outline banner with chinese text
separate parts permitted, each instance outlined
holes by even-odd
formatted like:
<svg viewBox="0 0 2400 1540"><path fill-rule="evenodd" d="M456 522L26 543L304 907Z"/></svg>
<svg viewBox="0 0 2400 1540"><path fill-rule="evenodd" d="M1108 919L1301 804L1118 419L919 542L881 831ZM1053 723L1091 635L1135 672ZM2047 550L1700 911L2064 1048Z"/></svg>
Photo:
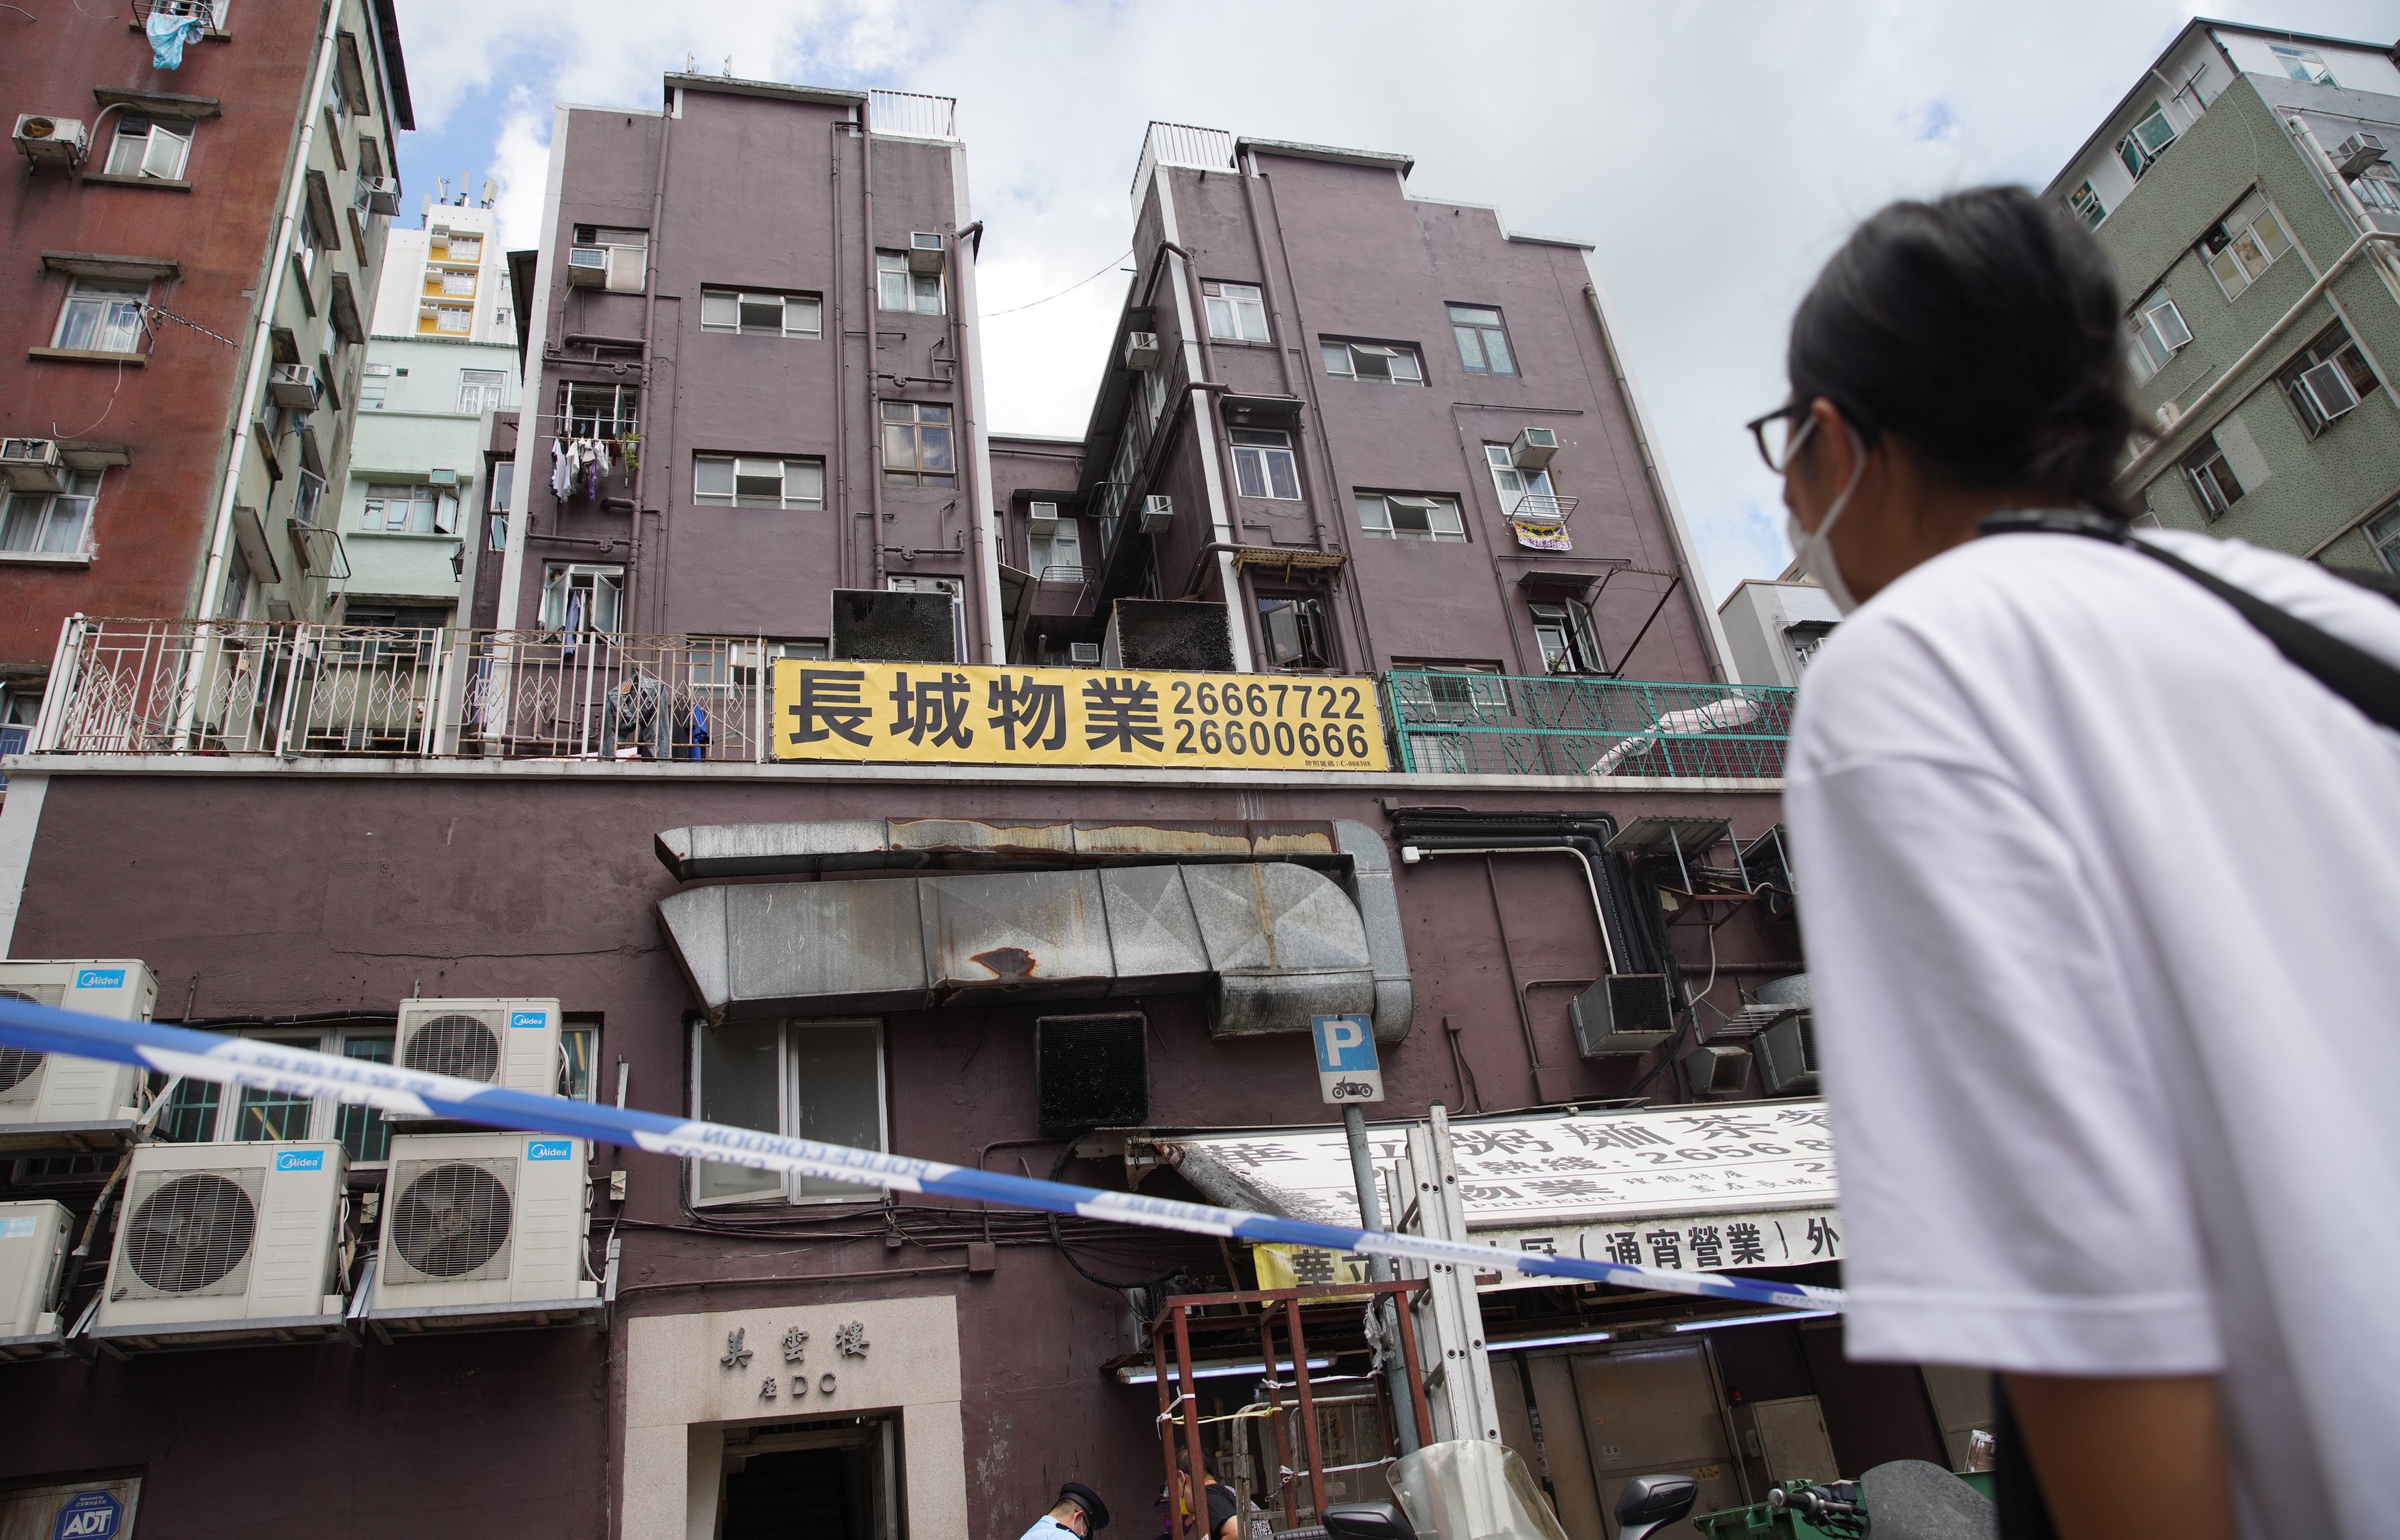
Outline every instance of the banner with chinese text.
<svg viewBox="0 0 2400 1540"><path fill-rule="evenodd" d="M1384 770L1388 764L1382 717L1372 679L784 660L773 664L771 740L777 759L997 765L1020 764L1164 768Z"/></svg>

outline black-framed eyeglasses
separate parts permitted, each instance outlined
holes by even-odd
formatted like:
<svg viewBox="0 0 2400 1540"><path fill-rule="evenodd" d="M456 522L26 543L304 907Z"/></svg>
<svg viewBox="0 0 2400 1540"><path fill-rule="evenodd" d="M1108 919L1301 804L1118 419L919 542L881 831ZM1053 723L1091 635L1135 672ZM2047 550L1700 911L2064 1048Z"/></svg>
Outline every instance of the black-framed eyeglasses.
<svg viewBox="0 0 2400 1540"><path fill-rule="evenodd" d="M1744 424L1753 438L1763 461L1775 474L1782 475L1816 424L1808 403L1795 402L1784 405Z"/></svg>

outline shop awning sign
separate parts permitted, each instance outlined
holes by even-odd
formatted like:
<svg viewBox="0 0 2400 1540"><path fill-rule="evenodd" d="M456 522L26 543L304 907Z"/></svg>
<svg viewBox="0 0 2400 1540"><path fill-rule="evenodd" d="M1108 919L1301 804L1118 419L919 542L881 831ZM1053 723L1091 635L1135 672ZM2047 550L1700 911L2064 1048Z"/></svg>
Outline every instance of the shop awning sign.
<svg viewBox="0 0 2400 1540"><path fill-rule="evenodd" d="M1385 770L1388 764L1379 702L1371 678L1302 676L782 660L772 665L772 753L780 760L1192 769Z"/></svg>

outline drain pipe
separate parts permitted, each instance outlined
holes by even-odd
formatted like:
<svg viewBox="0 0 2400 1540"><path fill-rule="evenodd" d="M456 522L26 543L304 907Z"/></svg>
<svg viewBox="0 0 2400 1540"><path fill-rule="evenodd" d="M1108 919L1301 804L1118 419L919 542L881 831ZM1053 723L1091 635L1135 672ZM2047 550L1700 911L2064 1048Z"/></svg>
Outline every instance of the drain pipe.
<svg viewBox="0 0 2400 1540"><path fill-rule="evenodd" d="M659 371L654 333L655 302L659 286L664 182L669 140L675 112L661 115L660 144L654 172L654 188L647 257L642 334L645 393L649 399L643 402L637 417L636 433L642 421L650 421L655 434L658 413ZM637 436L638 454L634 481L634 506L630 514L625 616L630 621L638 614L643 579L642 560L642 526L648 474L654 456ZM665 566L661 564L661 589L664 585ZM660 542L663 545L667 535L662 527Z"/></svg>
<svg viewBox="0 0 2400 1540"><path fill-rule="evenodd" d="M321 13L318 55L302 104L301 127L290 172L290 184L258 302L247 375L228 436L227 458L195 614L205 623L223 582L232 535L232 521L243 467L245 439L266 383L277 303L286 280L294 230L306 192L307 175L319 119L315 107L323 98L336 46L335 7L328 4Z"/></svg>
<svg viewBox="0 0 2400 1540"><path fill-rule="evenodd" d="M882 526L885 522L880 402L877 385L880 341L880 275L877 264L872 147L874 127L863 103L859 109L862 155L863 242L866 308L867 460L866 472L869 486L872 525L869 543L873 590L881 591L886 585Z"/></svg>

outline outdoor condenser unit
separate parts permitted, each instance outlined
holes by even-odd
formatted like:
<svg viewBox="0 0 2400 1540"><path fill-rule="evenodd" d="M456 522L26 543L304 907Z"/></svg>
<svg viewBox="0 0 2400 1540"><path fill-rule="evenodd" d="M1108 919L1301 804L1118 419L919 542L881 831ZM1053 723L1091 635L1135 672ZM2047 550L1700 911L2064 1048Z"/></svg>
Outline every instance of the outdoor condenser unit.
<svg viewBox="0 0 2400 1540"><path fill-rule="evenodd" d="M2343 177L2354 177L2385 157L2385 147L2379 135L2366 131L2360 131L2342 141L2337 148L2333 157Z"/></svg>
<svg viewBox="0 0 2400 1540"><path fill-rule="evenodd" d="M92 1334L100 1338L136 1339L160 1345L206 1337L338 1331L344 1308L336 1265L348 1156L339 1142L248 1142L144 1145L133 1151L110 1265Z"/></svg>
<svg viewBox="0 0 2400 1540"><path fill-rule="evenodd" d="M1673 1008L1664 974L1611 974L1570 1001L1569 1013L1579 1055L1588 1057L1643 1055L1668 1040L1673 1029Z"/></svg>
<svg viewBox="0 0 2400 1540"><path fill-rule="evenodd" d="M1154 332L1131 332L1126 334L1124 360L1126 368L1138 371L1147 371L1158 367L1161 356L1159 338Z"/></svg>
<svg viewBox="0 0 2400 1540"><path fill-rule="evenodd" d="M28 113L18 117L12 138L18 149L31 161L56 159L74 165L87 158L89 134L82 120Z"/></svg>
<svg viewBox="0 0 2400 1540"><path fill-rule="evenodd" d="M933 232L915 232L910 236L909 268L915 274L938 274L944 270L944 239L940 234Z"/></svg>
<svg viewBox="0 0 2400 1540"><path fill-rule="evenodd" d="M568 254L568 279L571 286L599 287L607 284L609 268L609 248L595 246L571 246Z"/></svg>
<svg viewBox="0 0 2400 1540"><path fill-rule="evenodd" d="M320 386L314 368L308 364L293 362L274 365L269 377L269 393L278 405L312 411L320 402Z"/></svg>
<svg viewBox="0 0 2400 1540"><path fill-rule="evenodd" d="M562 1070L560 1004L555 999L419 999L400 1002L394 1059L404 1068L540 1095L556 1093Z"/></svg>
<svg viewBox="0 0 2400 1540"><path fill-rule="evenodd" d="M1139 528L1142 534L1154 535L1164 533L1171 527L1174 516L1171 497L1162 494L1145 496L1139 517Z"/></svg>
<svg viewBox="0 0 2400 1540"><path fill-rule="evenodd" d="M0 1149L83 1148L97 1135L112 1145L131 1132L143 1074L138 1066L0 1046ZM149 1019L157 990L156 979L143 962L132 960L0 961L0 996L128 1022Z"/></svg>
<svg viewBox="0 0 2400 1540"><path fill-rule="evenodd" d="M61 453L56 442L45 439L11 438L0 440L0 475L11 490L49 493L64 489L64 470Z"/></svg>
<svg viewBox="0 0 2400 1540"><path fill-rule="evenodd" d="M1558 443L1554 430L1546 428L1529 427L1521 429L1513 442L1510 450L1511 463L1519 470L1538 470L1547 467L1557 450Z"/></svg>
<svg viewBox="0 0 2400 1540"><path fill-rule="evenodd" d="M74 1218L62 1205L46 1201L0 1203L0 1359L34 1356L55 1344L60 1336L60 1321L52 1307L54 1291L71 1244Z"/></svg>
<svg viewBox="0 0 2400 1540"><path fill-rule="evenodd" d="M1146 1018L1137 1012L1038 1017L1035 1024L1036 1082L1039 1124L1044 1133L1072 1132L1098 1127L1140 1125L1149 1120Z"/></svg>
<svg viewBox="0 0 2400 1540"><path fill-rule="evenodd" d="M597 1284L585 1276L588 1145L580 1139L515 1133L398 1135L391 1140L370 1320L508 1314L518 1305L597 1301Z"/></svg>

